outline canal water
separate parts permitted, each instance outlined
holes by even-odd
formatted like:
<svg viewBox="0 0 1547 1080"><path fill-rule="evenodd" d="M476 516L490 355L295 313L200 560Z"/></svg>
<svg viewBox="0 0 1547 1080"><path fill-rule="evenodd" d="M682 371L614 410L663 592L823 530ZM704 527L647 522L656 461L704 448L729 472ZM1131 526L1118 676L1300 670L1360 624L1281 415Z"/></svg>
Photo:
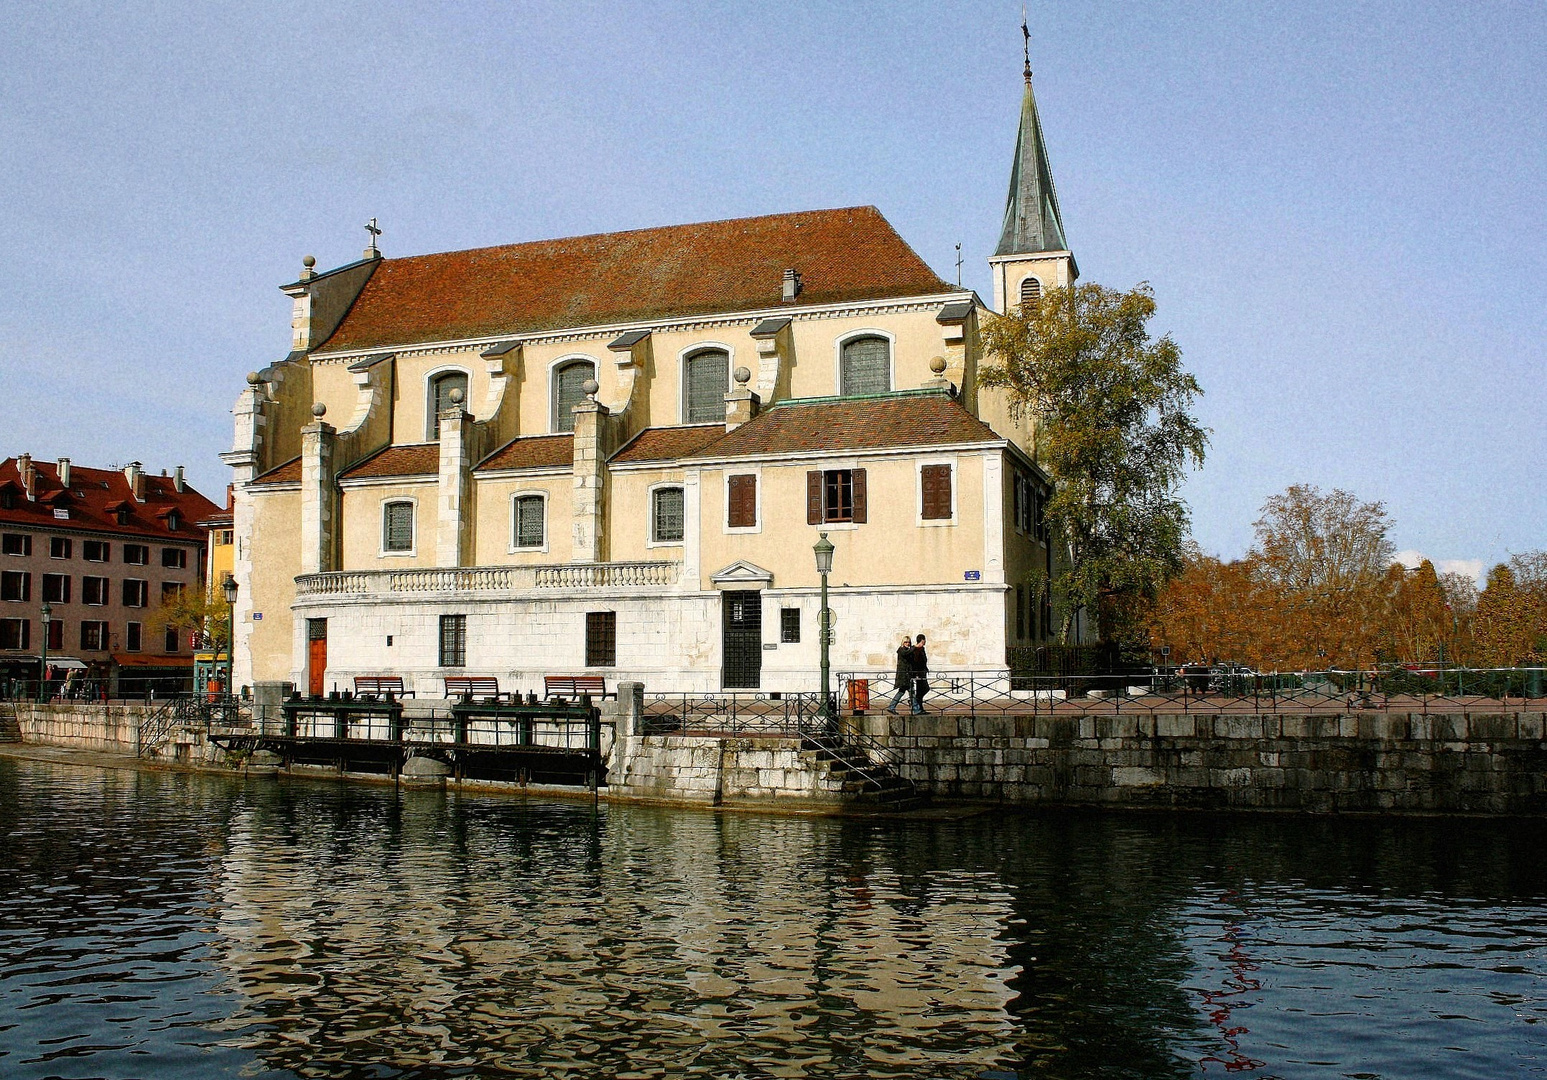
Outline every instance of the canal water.
<svg viewBox="0 0 1547 1080"><path fill-rule="evenodd" d="M999 812L958 820L846 820L736 814L114 769L0 758L0 1077L912 1077L1507 1077L1547 1075L1547 864L1539 823Z"/></svg>

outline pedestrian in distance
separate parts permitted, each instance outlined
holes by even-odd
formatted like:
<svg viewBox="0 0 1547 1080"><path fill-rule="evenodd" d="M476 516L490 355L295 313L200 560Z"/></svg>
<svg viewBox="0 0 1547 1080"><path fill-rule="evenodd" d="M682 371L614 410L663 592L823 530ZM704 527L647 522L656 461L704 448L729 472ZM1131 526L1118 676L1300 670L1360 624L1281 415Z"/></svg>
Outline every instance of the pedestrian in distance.
<svg viewBox="0 0 1547 1080"><path fill-rule="evenodd" d="M912 715L924 714L924 700L929 688L928 679L929 670L925 644L925 634L917 634L916 642L912 651Z"/></svg>
<svg viewBox="0 0 1547 1080"><path fill-rule="evenodd" d="M897 714L899 704L905 695L909 696L911 701L913 670L912 664L913 652L912 638L905 632L896 653L896 667L894 677L895 692L891 704L886 711L892 714Z"/></svg>

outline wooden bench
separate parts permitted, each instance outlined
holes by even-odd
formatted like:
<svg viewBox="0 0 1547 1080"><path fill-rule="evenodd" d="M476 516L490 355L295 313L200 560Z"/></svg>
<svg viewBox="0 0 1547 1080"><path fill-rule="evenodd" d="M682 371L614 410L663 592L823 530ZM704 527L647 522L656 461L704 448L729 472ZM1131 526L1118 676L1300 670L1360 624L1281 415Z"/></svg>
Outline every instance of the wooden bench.
<svg viewBox="0 0 1547 1080"><path fill-rule="evenodd" d="M548 675L544 677L546 698L571 698L577 700L584 695L600 700L608 696L603 675ZM615 690L610 696L617 698Z"/></svg>
<svg viewBox="0 0 1547 1080"><path fill-rule="evenodd" d="M492 676L449 676L444 678L446 698L458 698L498 703L503 700L497 678Z"/></svg>
<svg viewBox="0 0 1547 1080"><path fill-rule="evenodd" d="M398 698L414 696L414 691L405 689L404 682L401 676L391 675L379 675L375 676L354 676L354 689L356 695L392 696Z"/></svg>

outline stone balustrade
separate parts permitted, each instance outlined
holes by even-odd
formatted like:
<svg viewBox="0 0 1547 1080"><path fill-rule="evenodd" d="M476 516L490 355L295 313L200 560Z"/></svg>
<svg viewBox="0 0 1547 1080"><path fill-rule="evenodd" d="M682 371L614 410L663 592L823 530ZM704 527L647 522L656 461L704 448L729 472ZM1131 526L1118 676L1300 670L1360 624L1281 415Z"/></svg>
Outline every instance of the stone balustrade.
<svg viewBox="0 0 1547 1080"><path fill-rule="evenodd" d="M673 586L679 582L681 563L676 561L584 563L526 566L405 569L374 571L345 571L302 575L296 578L296 598L301 601L399 595L422 595L464 593L509 593L550 589L568 590L650 586Z"/></svg>

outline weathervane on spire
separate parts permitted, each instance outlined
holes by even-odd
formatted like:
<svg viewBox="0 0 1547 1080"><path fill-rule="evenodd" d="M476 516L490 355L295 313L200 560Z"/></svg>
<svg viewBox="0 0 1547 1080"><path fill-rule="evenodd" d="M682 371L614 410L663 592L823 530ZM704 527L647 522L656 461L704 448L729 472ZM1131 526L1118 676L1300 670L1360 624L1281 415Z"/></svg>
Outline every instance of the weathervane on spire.
<svg viewBox="0 0 1547 1080"><path fill-rule="evenodd" d="M370 222L363 226L370 235L370 245L367 254L375 253L379 254L377 246L377 239L382 233L377 224L377 218L373 217Z"/></svg>
<svg viewBox="0 0 1547 1080"><path fill-rule="evenodd" d="M1024 76L1027 82L1031 81L1032 71L1029 59L1029 29L1026 5L1023 4L1023 20L1022 24L1024 56Z"/></svg>

